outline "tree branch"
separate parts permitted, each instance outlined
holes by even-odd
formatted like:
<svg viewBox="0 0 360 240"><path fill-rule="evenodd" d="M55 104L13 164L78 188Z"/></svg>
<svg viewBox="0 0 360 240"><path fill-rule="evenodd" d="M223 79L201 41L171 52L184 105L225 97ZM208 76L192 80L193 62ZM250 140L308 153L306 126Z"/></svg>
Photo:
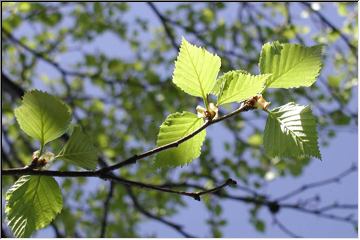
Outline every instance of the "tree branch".
<svg viewBox="0 0 360 240"><path fill-rule="evenodd" d="M65 177L98 177L105 180L111 180L111 181L125 185L134 186L142 188L156 190L162 192L166 192L191 197L196 200L200 201L200 196L205 194L214 192L218 191L222 188L227 187L225 186L236 184L235 180L229 179L224 183L220 186L216 187L213 189L209 189L202 192L192 192L178 191L171 189L166 188L151 184L144 183L136 181L126 179L116 176L111 173L104 173L97 171L61 171L41 170L37 170L29 168L19 168L13 169L2 170L2 175L6 176L7 175L38 175L42 176Z"/></svg>
<svg viewBox="0 0 360 240"><path fill-rule="evenodd" d="M65 238L65 237L60 231L55 223L56 222L52 222L50 225L53 229L54 230L54 234L56 238Z"/></svg>
<svg viewBox="0 0 360 240"><path fill-rule="evenodd" d="M110 202L113 196L114 188L114 183L112 182L110 182L109 191L105 200L104 205L104 212L101 224L100 237L100 238L104 238L105 236L107 224L108 217L110 205Z"/></svg>
<svg viewBox="0 0 360 240"><path fill-rule="evenodd" d="M12 81L9 78L5 73L1 72L1 81L3 85L4 89L5 92L9 92L10 94L14 99L19 98L24 95L24 90Z"/></svg>
<svg viewBox="0 0 360 240"><path fill-rule="evenodd" d="M329 219L342 222L350 223L354 225L357 225L357 221L352 218L352 215L348 216L341 216L333 214L326 213L320 209L311 209L300 206L302 205L296 204L280 204L281 208L293 209L294 210L301 212L318 216L322 218ZM357 205L352 205L355 207L351 209L357 209ZM342 209L340 208L332 208L335 209Z"/></svg>
<svg viewBox="0 0 360 240"><path fill-rule="evenodd" d="M168 149L177 147L180 144L190 139L195 136L203 130L207 128L209 126L216 123L227 119L241 112L244 112L253 109L253 105L251 101L244 101L239 108L234 111L230 113L213 120L207 121L200 127L193 132L186 136L178 140L173 142L153 149L143 153L139 155L135 155L121 162L105 168L98 170L98 171L102 172L106 172L114 170L123 167L127 165L133 164L137 162L137 160L150 156L154 154Z"/></svg>
<svg viewBox="0 0 360 240"><path fill-rule="evenodd" d="M171 33L169 30L168 24L170 24L174 26L176 26L186 31L191 33L204 44L204 45L209 46L215 50L220 55L227 55L242 59L247 61L251 61L252 60L248 58L248 56L238 53L237 53L232 50L222 50L220 49L209 41L198 32L196 30L183 25L163 15L156 7L153 3L150 2L148 3L158 17L161 21L164 27L165 31L171 39L173 37L167 33L168 31ZM179 47L175 44L177 48ZM219 53L221 52L222 54Z"/></svg>
<svg viewBox="0 0 360 240"><path fill-rule="evenodd" d="M148 151L138 155L135 155L123 161L113 165L105 167L95 171L69 171L65 172L53 171L32 171L29 169L24 168L10 169L2 170L2 175L31 175L42 175L64 177L83 177L100 176L107 172L115 170L131 164L135 164L139 160L152 155L168 149L177 147L180 144L190 139L195 136L203 130L209 126L221 121L225 120L241 112L244 112L254 108L252 101L244 101L238 109L230 113L213 120L208 120L200 127L191 133L178 140L168 144L158 147L156 147Z"/></svg>
<svg viewBox="0 0 360 240"><path fill-rule="evenodd" d="M43 53L36 50L23 43L18 39L15 37L10 33L4 29L2 29L2 34L4 34L8 39L14 43L27 51L39 59L47 63L53 67L58 71L64 76L65 75L81 77L92 77L92 75L88 73L85 73L67 70L64 68L58 63L49 58ZM98 74L94 74L95 77ZM105 78L104 81L106 81Z"/></svg>
<svg viewBox="0 0 360 240"><path fill-rule="evenodd" d="M331 178L320 181L315 182L308 184L306 184L282 196L276 199L277 202L283 201L301 193L312 188L315 188L321 186L339 182L341 179L356 171L357 171L357 167L355 164L343 172L336 176Z"/></svg>
<svg viewBox="0 0 360 240"><path fill-rule="evenodd" d="M126 187L127 191L133 203L135 208L141 213L146 216L150 218L160 222L174 229L178 232L185 237L189 238L193 238L195 237L187 233L182 229L183 227L177 224L164 219L148 211L144 208L142 206L138 201L131 189L130 187Z"/></svg>
<svg viewBox="0 0 360 240"><path fill-rule="evenodd" d="M357 47L353 45L343 33L318 11L313 10L310 4L306 2L301 2L308 10L312 12L319 17L319 19L323 22L328 26L329 26L331 30L337 33L344 41L354 55L355 56L357 57L358 56L357 51Z"/></svg>
<svg viewBox="0 0 360 240"><path fill-rule="evenodd" d="M299 238L302 237L298 235L293 232L278 220L277 217L276 218L274 214L273 216L273 223L276 225L285 233L290 237L293 238Z"/></svg>
<svg viewBox="0 0 360 240"><path fill-rule="evenodd" d="M147 3L154 12L161 22L164 28L165 32L169 39L171 43L171 44L176 51L178 51L179 47L177 44L173 35L170 28L169 27L165 18L158 10L155 6L153 2L147 2Z"/></svg>

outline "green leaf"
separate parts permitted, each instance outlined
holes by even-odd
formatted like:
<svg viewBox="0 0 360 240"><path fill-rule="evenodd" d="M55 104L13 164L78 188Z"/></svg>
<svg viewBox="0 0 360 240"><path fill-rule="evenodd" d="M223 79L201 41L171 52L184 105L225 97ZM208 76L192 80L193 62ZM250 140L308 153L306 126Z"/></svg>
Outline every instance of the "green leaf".
<svg viewBox="0 0 360 240"><path fill-rule="evenodd" d="M317 143L318 138L316 126L316 121L309 106L301 106L294 103L288 103L269 112L269 115L266 124L264 135L264 146L267 154L273 157L279 156L280 157L292 157L297 158L307 156L312 156L321 159L321 155L319 151L318 142Z"/></svg>
<svg viewBox="0 0 360 240"><path fill-rule="evenodd" d="M157 142L157 146L162 146L171 143L180 139L190 134L204 124L204 120L202 118L198 118L195 114L189 112L185 112L179 113L170 114L161 126L158 136ZM206 135L206 131L204 130L199 133L190 139L180 144L178 147L169 149L161 152L156 156L155 163L155 167L170 167L181 166L190 162L194 159L200 156L200 150Z"/></svg>
<svg viewBox="0 0 360 240"><path fill-rule="evenodd" d="M55 217L61 211L63 202L60 188L53 177L43 176L21 176L15 183L6 193L6 205L5 210L7 217L8 223L14 235L21 238L30 237L32 233L36 230L46 227Z"/></svg>
<svg viewBox="0 0 360 240"><path fill-rule="evenodd" d="M21 106L15 109L15 116L22 130L30 136L40 141L42 146L47 143L63 135L67 129L71 120L71 115L70 108L63 102L59 99L44 92L37 90L33 90L26 93L23 98Z"/></svg>
<svg viewBox="0 0 360 240"><path fill-rule="evenodd" d="M322 46L318 45L311 47L307 47L296 44L281 44L278 42L273 42L271 43L266 43L262 49L259 64L260 70L262 74L272 73L272 75L266 83L268 88L290 88L304 86L311 86L316 80L320 72L322 65Z"/></svg>
<svg viewBox="0 0 360 240"><path fill-rule="evenodd" d="M67 142L56 158L64 159L83 168L91 170L95 170L97 163L97 149L93 145L88 136L84 134L79 126L75 126L72 134Z"/></svg>
<svg viewBox="0 0 360 240"><path fill-rule="evenodd" d="M255 76L248 73L244 71L231 71L228 72L218 79L216 84L212 92L213 93L218 96L218 100L217 105L220 105L233 102L239 102L247 99L260 93L264 88L266 80L271 76L271 74L267 74Z"/></svg>
<svg viewBox="0 0 360 240"><path fill-rule="evenodd" d="M211 91L214 86L220 67L221 63L221 59L216 55L214 55L202 48L197 47L187 42L185 38L182 38L182 42L179 54L175 63L175 68L173 76L173 82L180 88L185 92L189 94L194 96L201 97L205 99L207 94Z"/></svg>
<svg viewBox="0 0 360 240"><path fill-rule="evenodd" d="M266 227L265 222L259 219L256 219L254 222L255 227L257 231L261 232L265 232Z"/></svg>

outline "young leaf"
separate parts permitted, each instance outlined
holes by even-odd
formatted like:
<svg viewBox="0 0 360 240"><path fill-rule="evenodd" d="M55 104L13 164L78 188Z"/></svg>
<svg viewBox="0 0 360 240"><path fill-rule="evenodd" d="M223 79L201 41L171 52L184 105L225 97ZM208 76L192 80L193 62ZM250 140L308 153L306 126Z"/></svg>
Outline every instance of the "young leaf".
<svg viewBox="0 0 360 240"><path fill-rule="evenodd" d="M67 129L71 120L70 108L63 102L59 99L44 92L37 90L33 90L26 93L23 98L21 106L15 109L15 116L22 130L30 136L40 141L42 145L43 145L61 136Z"/></svg>
<svg viewBox="0 0 360 240"><path fill-rule="evenodd" d="M63 202L60 189L57 183L53 177L43 176L21 176L15 183L6 193L6 201L5 212L7 216L8 223L14 235L21 238L28 238L36 230L43 228L49 224L61 210Z"/></svg>
<svg viewBox="0 0 360 240"><path fill-rule="evenodd" d="M228 103L235 102L239 102L247 99L261 92L264 88L266 80L272 75L268 74L254 76L244 71L230 71L225 74L217 80L216 86L214 88L212 92L213 93L218 96L217 106L222 105Z"/></svg>
<svg viewBox="0 0 360 240"><path fill-rule="evenodd" d="M195 114L188 112L178 113L170 114L161 126L158 136L157 142L157 146L162 146L171 143L184 137L190 134L204 124L204 120L202 118L198 118ZM190 162L194 159L200 156L201 147L206 135L206 131L203 130L192 138L182 143L177 147L160 152L156 157L155 162L155 167L172 167L181 166Z"/></svg>
<svg viewBox="0 0 360 240"><path fill-rule="evenodd" d="M268 88L290 88L304 86L311 86L316 80L320 72L322 65L321 61L322 47L320 44L312 47L307 47L296 44L281 44L278 42L273 42L271 43L266 43L262 49L259 64L260 70L262 74L272 73L272 75L266 83Z"/></svg>
<svg viewBox="0 0 360 240"><path fill-rule="evenodd" d="M201 97L205 99L207 94L211 91L214 86L216 78L220 68L221 62L220 58L216 55L214 55L202 48L197 47L187 42L185 38L182 38L182 42L179 54L175 63L175 68L173 76L173 82L180 88L187 93L194 96Z"/></svg>
<svg viewBox="0 0 360 240"><path fill-rule="evenodd" d="M64 159L83 168L91 170L95 170L97 163L97 150L90 141L88 136L84 134L79 126L75 126L72 134L67 142L56 158Z"/></svg>
<svg viewBox="0 0 360 240"><path fill-rule="evenodd" d="M317 141L318 138L316 126L316 121L309 106L301 106L294 103L288 103L269 112L269 115L266 124L264 135L264 146L267 153L272 157L278 156L281 157L295 157L312 156L321 159Z"/></svg>

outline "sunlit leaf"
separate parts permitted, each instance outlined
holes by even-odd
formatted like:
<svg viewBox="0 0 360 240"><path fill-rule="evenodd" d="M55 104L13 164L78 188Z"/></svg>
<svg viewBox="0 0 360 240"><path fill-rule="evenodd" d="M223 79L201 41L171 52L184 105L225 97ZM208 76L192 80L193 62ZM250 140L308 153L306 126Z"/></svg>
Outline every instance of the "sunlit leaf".
<svg viewBox="0 0 360 240"><path fill-rule="evenodd" d="M318 45L311 47L307 47L296 44L281 44L277 42L273 42L271 43L266 43L262 49L259 64L260 70L262 74L266 74L271 73L272 75L267 81L267 86L270 88L290 88L304 86L311 86L316 80L320 72L322 65L322 46Z"/></svg>
<svg viewBox="0 0 360 240"><path fill-rule="evenodd" d="M230 71L218 79L216 84L212 92L213 93L218 96L217 106L218 105L234 102L239 102L247 99L261 92L264 88L266 80L270 77L271 74L267 74L254 76L244 71Z"/></svg>
<svg viewBox="0 0 360 240"><path fill-rule="evenodd" d="M292 103L288 103L269 112L264 134L264 146L267 154L273 157L279 156L280 157L292 157L297 158L305 156L312 156L321 159L317 140L318 140L316 125L316 121L309 106L303 106Z"/></svg>
<svg viewBox="0 0 360 240"><path fill-rule="evenodd" d="M38 140L43 144L45 144L63 135L68 128L71 118L70 108L63 102L59 99L44 92L37 90L33 90L26 93L23 98L21 106L15 109L15 116L22 130L30 136Z"/></svg>
<svg viewBox="0 0 360 240"><path fill-rule="evenodd" d="M6 193L6 203L5 212L7 216L8 223L14 235L21 238L28 237L36 230L46 227L55 217L61 211L63 202L60 189L57 183L53 177L43 176L21 176L15 183Z"/></svg>
<svg viewBox="0 0 360 240"><path fill-rule="evenodd" d="M205 98L206 96L213 88L220 68L221 62L220 58L216 55L214 55L202 48L197 47L187 42L185 38L183 38L179 54L175 63L175 68L173 76L173 82L180 88L187 93L191 95L200 97Z"/></svg>
<svg viewBox="0 0 360 240"><path fill-rule="evenodd" d="M198 118L195 114L188 112L178 113L170 114L164 122L160 127L160 129L157 141L157 146L162 146L180 139L190 134L204 124L204 120L202 118ZM155 162L155 166L160 167L172 167L181 166L186 164L190 162L194 159L200 156L200 150L206 135L206 131L204 130L192 138L180 144L178 147L169 149L161 152L156 156Z"/></svg>
<svg viewBox="0 0 360 240"><path fill-rule="evenodd" d="M68 161L83 168L92 170L96 168L97 162L97 150L92 143L87 135L82 132L81 128L77 126L76 128L75 126L73 132L68 141L60 152L57 157Z"/></svg>

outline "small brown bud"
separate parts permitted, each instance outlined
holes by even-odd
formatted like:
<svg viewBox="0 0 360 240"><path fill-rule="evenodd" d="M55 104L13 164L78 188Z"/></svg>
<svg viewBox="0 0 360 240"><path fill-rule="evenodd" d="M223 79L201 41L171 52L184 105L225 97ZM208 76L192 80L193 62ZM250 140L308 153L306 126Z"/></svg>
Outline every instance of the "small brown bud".
<svg viewBox="0 0 360 240"><path fill-rule="evenodd" d="M265 112L270 104L270 102L268 102L264 99L262 95L257 95L256 97L256 101L255 106L256 108L265 110Z"/></svg>
<svg viewBox="0 0 360 240"><path fill-rule="evenodd" d="M208 120L212 120L218 117L218 108L212 103L209 104L209 109L207 109L203 108L205 107L199 106L196 107L197 115L200 118L206 118Z"/></svg>
<svg viewBox="0 0 360 240"><path fill-rule="evenodd" d="M37 167L41 168L45 166L47 163L46 159L40 159L38 162Z"/></svg>

